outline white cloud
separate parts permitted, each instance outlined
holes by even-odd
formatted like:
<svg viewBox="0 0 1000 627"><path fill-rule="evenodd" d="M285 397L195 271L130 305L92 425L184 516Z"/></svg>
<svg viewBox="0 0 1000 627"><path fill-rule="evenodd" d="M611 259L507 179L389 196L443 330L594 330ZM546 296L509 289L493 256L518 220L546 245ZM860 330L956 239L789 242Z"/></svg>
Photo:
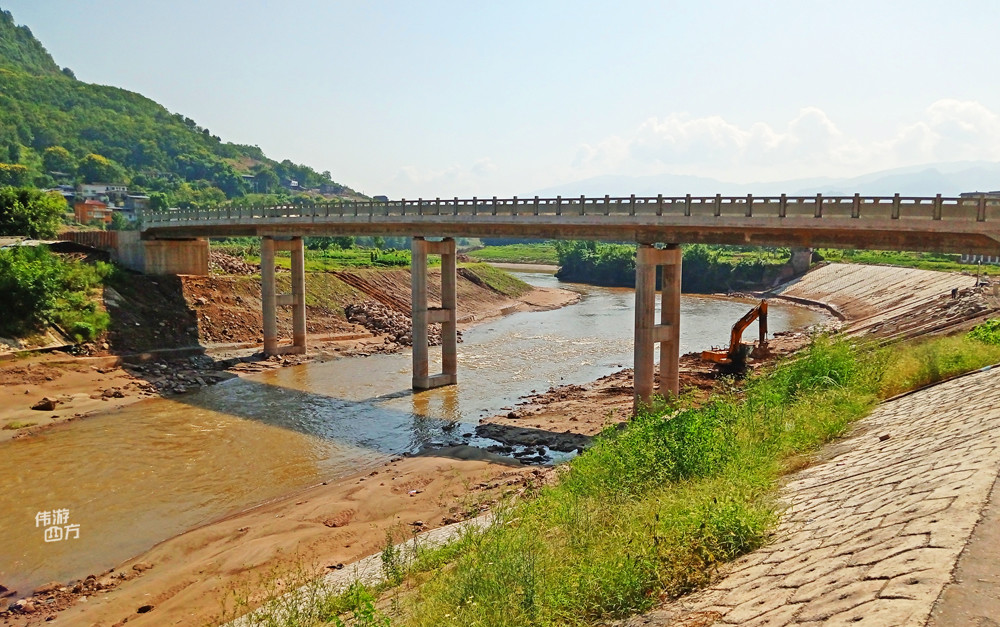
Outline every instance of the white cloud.
<svg viewBox="0 0 1000 627"><path fill-rule="evenodd" d="M727 179L776 178L825 175L838 176L934 161L981 160L1000 160L1000 116L978 102L946 99L935 102L916 120L903 124L884 138L853 137L843 132L821 108L805 107L792 119L779 128L760 121L743 128L719 116L696 117L680 114L649 118L629 134L611 136L597 143L580 145L572 165L580 176L611 173L639 175L665 172L717 176Z"/></svg>
<svg viewBox="0 0 1000 627"><path fill-rule="evenodd" d="M410 198L421 197L443 197L472 195L489 189L489 184L499 167L489 158L481 158L470 164L462 165L456 164L439 169L418 167L410 165L401 167L387 184L389 192L394 196L401 196Z"/></svg>

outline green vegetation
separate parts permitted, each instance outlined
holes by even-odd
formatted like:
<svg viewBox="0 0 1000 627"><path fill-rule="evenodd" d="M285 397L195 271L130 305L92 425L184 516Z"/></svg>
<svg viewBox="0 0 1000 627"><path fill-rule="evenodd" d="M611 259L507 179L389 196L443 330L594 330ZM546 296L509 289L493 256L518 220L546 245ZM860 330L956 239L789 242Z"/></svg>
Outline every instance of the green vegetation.
<svg viewBox="0 0 1000 627"><path fill-rule="evenodd" d="M513 298L519 297L533 289L530 285L505 271L485 263L464 264L458 271L461 275L478 284Z"/></svg>
<svg viewBox="0 0 1000 627"><path fill-rule="evenodd" d="M348 250L331 249L324 251L305 250L305 268L307 272L330 272L352 268L380 268L409 267L411 263L411 252L407 250L352 249ZM275 259L275 266L285 268L290 268L291 260L287 252L277 252ZM260 264L259 250L254 254L247 254L242 257L249 263ZM437 263L434 258L429 258L429 265Z"/></svg>
<svg viewBox="0 0 1000 627"><path fill-rule="evenodd" d="M10 421L4 425L3 430L16 430L33 426L34 426L38 423L33 422L23 421Z"/></svg>
<svg viewBox="0 0 1000 627"><path fill-rule="evenodd" d="M65 261L41 247L16 247L0 250L0 294L4 295L5 312L0 321L0 335L22 337L38 331L46 324L56 324L77 341L91 340L98 336L110 323L109 315L99 309L93 292L113 271L113 266L102 262L92 265L74 261Z"/></svg>
<svg viewBox="0 0 1000 627"><path fill-rule="evenodd" d="M837 263L852 263L874 265L888 265L940 271L962 271L975 272L980 269L979 264L960 264L961 255L955 254L905 252L895 251L878 251L827 249L818 249L819 254L826 260ZM980 267L983 274L1000 274L1000 266L984 265Z"/></svg>
<svg viewBox="0 0 1000 627"><path fill-rule="evenodd" d="M987 338L996 332L998 320L993 320L992 331L977 332L979 327L969 334L914 341L898 346L892 358L891 370L884 379L881 390L882 396L888 397L947 379L953 376L978 369L984 366L1000 363L1000 345L995 341L997 337L993 335L993 341Z"/></svg>
<svg viewBox="0 0 1000 627"><path fill-rule="evenodd" d="M559 261L556 244L548 242L546 243L513 244L494 246L488 246L475 250L471 250L466 253L469 257L477 261L490 262L517 263L532 263L556 265Z"/></svg>
<svg viewBox="0 0 1000 627"><path fill-rule="evenodd" d="M643 412L623 429L610 428L599 436L591 448L567 464L558 484L495 509L493 525L483 531L469 531L447 546L420 553L409 565L401 565L395 548L382 551L386 583L375 586L356 585L340 594L319 593L295 623L281 623L272 609L265 610L261 624L310 625L342 620L336 614L358 619L358 624L397 625L584 625L601 623L646 610L663 597L675 597L707 584L719 565L765 544L780 514L774 496L779 477L807 462L809 453L842 433L883 398L994 363L1000 359L1000 346L962 336L913 341L880 348L818 338L803 353L749 377L741 388L726 385L704 404L696 407L681 398ZM993 340L1000 322L989 322L979 330ZM383 593L391 589L389 605Z"/></svg>
<svg viewBox="0 0 1000 627"><path fill-rule="evenodd" d="M66 204L61 195L44 193L34 189L26 188L0 187L0 236L22 236L32 238L49 238L55 236L61 224L65 212Z"/></svg>
<svg viewBox="0 0 1000 627"><path fill-rule="evenodd" d="M968 337L983 343L991 345L1000 345L1000 319L991 319L975 327L968 333Z"/></svg>
<svg viewBox="0 0 1000 627"><path fill-rule="evenodd" d="M319 188L327 194L355 194L347 187L334 183L329 172L318 173L307 166L267 158L258 147L227 143L182 114L173 114L152 100L124 89L78 82L68 70L60 71L41 43L36 40L26 26L16 26L9 11L0 12L0 148L0 185L6 177L17 177L16 185L52 186L57 183L94 182L129 184L129 192L160 194L153 208L211 206L252 193L270 194L268 200L286 202L293 197L284 184L294 179L302 189ZM244 180L244 175L253 175L253 180Z"/></svg>
<svg viewBox="0 0 1000 627"><path fill-rule="evenodd" d="M682 290L687 293L709 293L757 288L766 281L769 272L784 264L788 257L787 249L752 249L747 247L709 246L697 244L683 247ZM636 247L629 244L610 244L586 241L569 241L555 243L560 266L556 276L562 280L613 286L633 286L634 279Z"/></svg>
<svg viewBox="0 0 1000 627"><path fill-rule="evenodd" d="M39 75L47 74L56 75L60 73L59 68L47 51L35 37L27 26L16 26L10 11L0 11L0 68L13 69Z"/></svg>
<svg viewBox="0 0 1000 627"><path fill-rule="evenodd" d="M605 431L588 451L571 462L559 485L543 490L536 498L501 511L496 525L463 541L461 556L419 589L407 625L581 625L616 618L649 608L662 593L675 596L705 584L717 565L762 545L777 517L771 493L785 462L840 434L852 420L864 415L876 402L883 367L880 359L863 359L845 343L816 342L800 359L782 364L767 375L751 377L741 392L722 393L701 407L664 408L640 414L626 429Z"/></svg>

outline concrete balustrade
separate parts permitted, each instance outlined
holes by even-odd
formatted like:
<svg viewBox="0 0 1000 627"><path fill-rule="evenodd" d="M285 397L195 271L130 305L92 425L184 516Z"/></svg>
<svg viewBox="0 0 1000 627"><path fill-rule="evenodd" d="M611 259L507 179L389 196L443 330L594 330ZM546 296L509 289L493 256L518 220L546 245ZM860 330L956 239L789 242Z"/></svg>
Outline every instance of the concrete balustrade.
<svg viewBox="0 0 1000 627"><path fill-rule="evenodd" d="M411 285L413 388L419 390L455 384L457 380L457 272L455 239L449 238L439 241L428 241L421 237L415 237L412 242ZM428 254L439 254L441 258L441 307L429 308L427 282ZM429 353L428 326L433 323L441 323L442 361L442 373L429 375Z"/></svg>
<svg viewBox="0 0 1000 627"><path fill-rule="evenodd" d="M305 293L304 250L302 237L293 237L289 239L278 239L266 236L261 238L261 262L263 333L263 351L266 356L285 354L304 354L306 350L306 316ZM275 251L288 250L291 254L291 293L278 294L276 290L275 263ZM279 346L277 322L277 308L280 304L292 306L293 336L291 345Z"/></svg>
<svg viewBox="0 0 1000 627"><path fill-rule="evenodd" d="M302 235L350 235L484 237L494 236L646 241L811 247L840 247L997 255L1000 251L1000 197L872 197L856 194L852 196L714 196L598 197L430 199L377 201L146 212L142 213L143 236L165 238L277 234Z"/></svg>

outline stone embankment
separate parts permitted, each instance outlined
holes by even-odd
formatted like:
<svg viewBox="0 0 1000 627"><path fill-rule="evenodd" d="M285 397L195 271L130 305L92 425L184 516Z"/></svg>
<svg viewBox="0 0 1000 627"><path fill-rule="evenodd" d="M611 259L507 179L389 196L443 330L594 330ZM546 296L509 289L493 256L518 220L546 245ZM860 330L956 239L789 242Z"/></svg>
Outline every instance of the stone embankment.
<svg viewBox="0 0 1000 627"><path fill-rule="evenodd" d="M852 335L894 339L901 339L950 331L960 326L972 326L995 314L1000 308L1000 301L988 279L962 274L883 266L871 266L844 264L830 264L816 269L774 291L777 297L799 302L821 303L841 318L849 321L847 332Z"/></svg>

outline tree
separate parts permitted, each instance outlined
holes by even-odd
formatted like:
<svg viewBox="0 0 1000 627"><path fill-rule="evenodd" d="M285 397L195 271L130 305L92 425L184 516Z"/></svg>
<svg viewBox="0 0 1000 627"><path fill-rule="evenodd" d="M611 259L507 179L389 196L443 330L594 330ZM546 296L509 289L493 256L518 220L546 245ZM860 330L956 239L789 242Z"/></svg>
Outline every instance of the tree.
<svg viewBox="0 0 1000 627"><path fill-rule="evenodd" d="M29 180L29 169L25 166L17 164L4 163L0 163L0 185L19 187L27 184Z"/></svg>
<svg viewBox="0 0 1000 627"><path fill-rule="evenodd" d="M25 236L31 238L50 238L55 236L61 225L61 220L67 206L62 196L57 193L44 193L36 189L7 187L0 189L0 235L15 236Z"/></svg>
<svg viewBox="0 0 1000 627"><path fill-rule="evenodd" d="M167 195L162 192L155 192L150 194L150 201L149 205L151 209L159 211L167 209L169 206L169 201Z"/></svg>
<svg viewBox="0 0 1000 627"><path fill-rule="evenodd" d="M114 211L112 214L109 230L116 231L120 231L131 230L133 225L120 211Z"/></svg>
<svg viewBox="0 0 1000 627"><path fill-rule="evenodd" d="M73 175L76 170L76 165L75 160L69 151L63 147L57 145L47 148L43 153L43 166L47 172L59 172Z"/></svg>
<svg viewBox="0 0 1000 627"><path fill-rule="evenodd" d="M91 183L104 182L113 183L122 182L123 176L121 168L115 163L102 155L91 153L85 156L79 163L78 171L86 183Z"/></svg>
<svg viewBox="0 0 1000 627"><path fill-rule="evenodd" d="M255 175L255 179L256 191L259 193L266 193L279 186L280 180L277 174L269 168L264 167L260 169Z"/></svg>

